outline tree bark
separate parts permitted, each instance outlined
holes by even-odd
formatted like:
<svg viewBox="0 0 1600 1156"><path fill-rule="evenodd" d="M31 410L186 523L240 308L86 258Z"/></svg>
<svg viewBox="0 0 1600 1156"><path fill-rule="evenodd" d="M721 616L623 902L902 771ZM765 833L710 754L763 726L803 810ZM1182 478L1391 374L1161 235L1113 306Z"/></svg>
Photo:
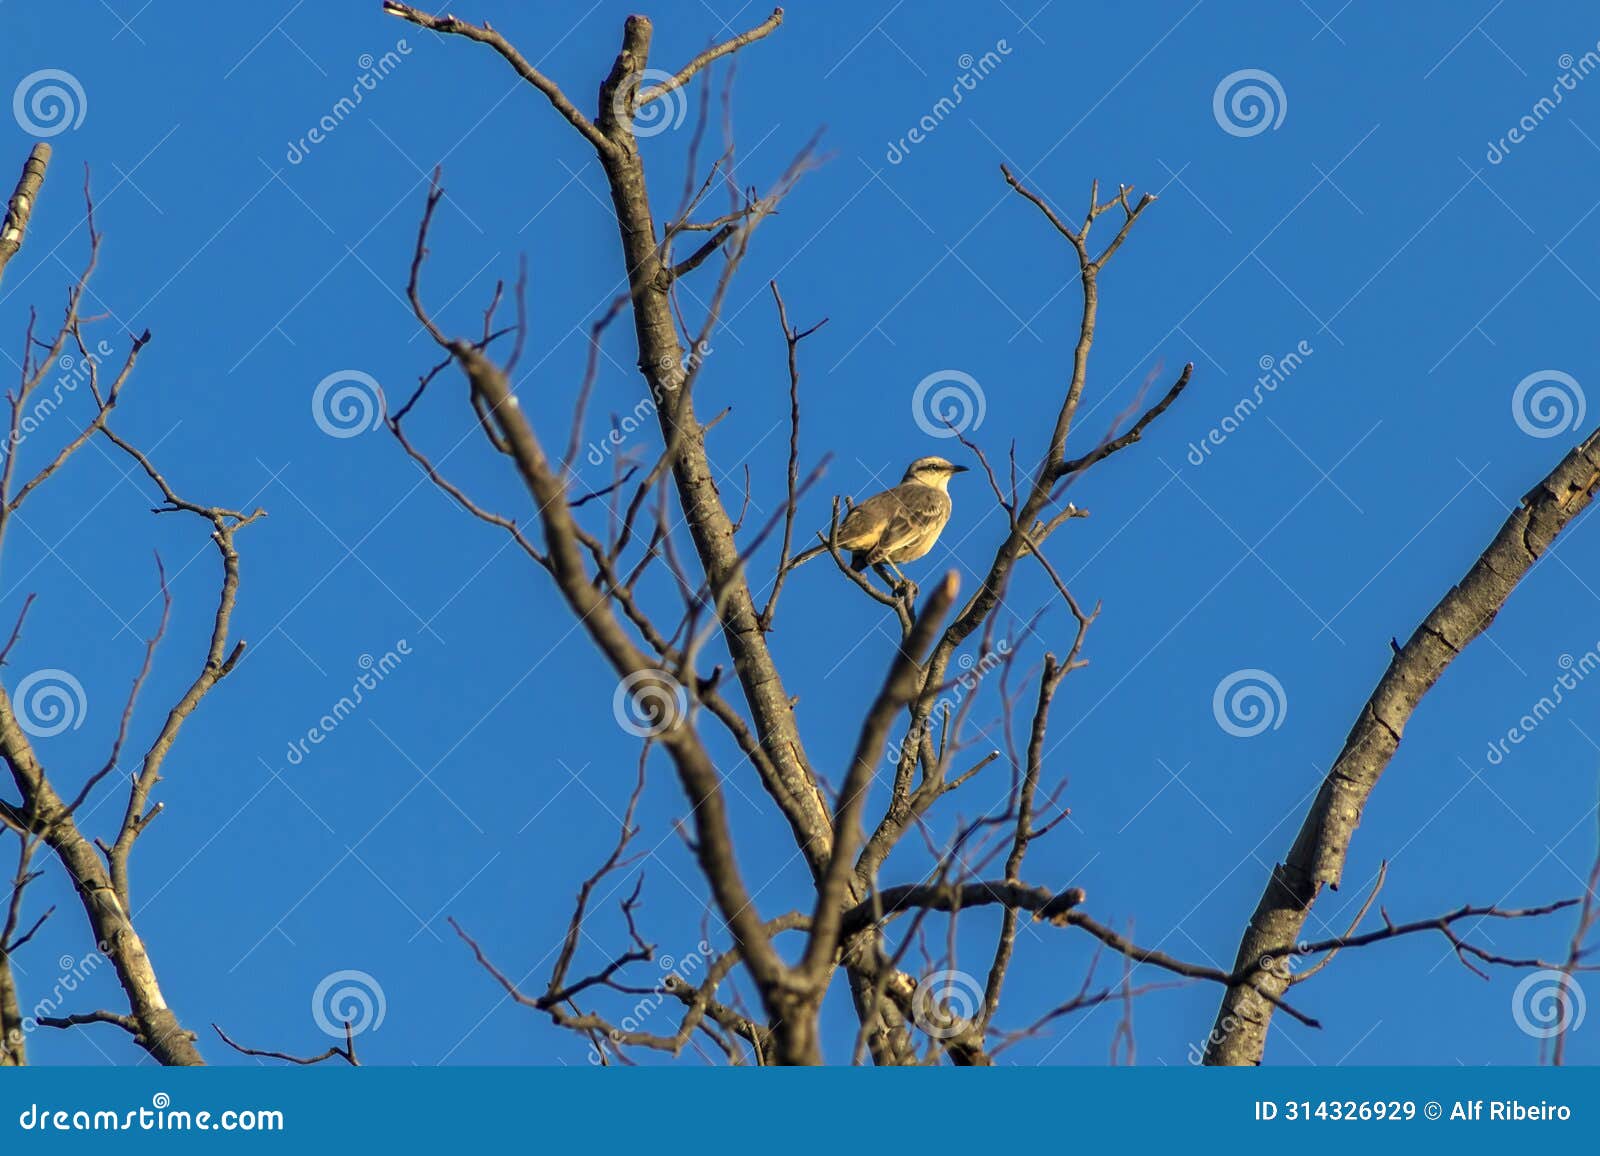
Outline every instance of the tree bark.
<svg viewBox="0 0 1600 1156"><path fill-rule="evenodd" d="M1285 861L1275 866L1240 944L1233 971L1274 995L1282 995L1291 980L1286 967L1259 966L1264 956L1281 959L1294 948L1313 902L1324 884L1338 888L1354 830L1418 703L1462 650L1487 628L1521 579L1567 525L1587 506L1600 482L1600 431L1594 432L1523 498L1481 557L1433 609L1404 646L1397 649L1388 668L1359 715L1309 811ZM1274 1008L1253 986L1242 981L1226 990L1205 1050L1205 1063L1215 1065L1260 1064Z"/></svg>
<svg viewBox="0 0 1600 1156"><path fill-rule="evenodd" d="M22 246L39 190L43 183L51 154L50 145L41 141L34 145L26 162L18 183L8 203L4 219L0 224L0 278L11 259Z"/></svg>
<svg viewBox="0 0 1600 1156"><path fill-rule="evenodd" d="M653 400L664 439L679 446L671 467L683 512L710 589L727 591L718 607L724 639L762 744L779 780L770 786L815 877L825 869L832 845L832 831L827 808L809 768L789 697L773 660L746 579L739 573L740 557L730 517L720 499L691 399L682 395L684 357L668 297L672 278L662 262L641 158L632 128L629 97L648 61L652 31L648 18L634 15L627 20L622 49L601 91L598 126L613 147L599 152L612 197L629 281L640 368Z"/></svg>

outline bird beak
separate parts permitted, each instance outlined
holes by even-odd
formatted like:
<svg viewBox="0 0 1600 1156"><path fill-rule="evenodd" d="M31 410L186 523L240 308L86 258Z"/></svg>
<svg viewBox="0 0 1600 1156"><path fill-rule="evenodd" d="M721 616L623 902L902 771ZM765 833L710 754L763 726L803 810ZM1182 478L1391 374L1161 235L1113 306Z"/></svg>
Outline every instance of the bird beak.
<svg viewBox="0 0 1600 1156"><path fill-rule="evenodd" d="M968 472L970 467L956 465L951 467L951 473L954 474Z"/></svg>

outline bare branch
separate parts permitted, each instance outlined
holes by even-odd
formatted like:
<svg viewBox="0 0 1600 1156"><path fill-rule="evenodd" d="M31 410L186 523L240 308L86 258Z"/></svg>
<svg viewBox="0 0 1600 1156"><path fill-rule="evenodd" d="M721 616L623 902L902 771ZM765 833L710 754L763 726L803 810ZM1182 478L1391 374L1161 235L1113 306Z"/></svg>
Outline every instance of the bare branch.
<svg viewBox="0 0 1600 1156"><path fill-rule="evenodd" d="M534 68L513 45L486 23L481 26L473 25L449 15L435 16L395 0L384 0L383 11L442 34L458 35L490 46L503 57L522 78L542 93L556 110L603 154L611 153L616 147L571 102L557 84Z"/></svg>
<svg viewBox="0 0 1600 1156"><path fill-rule="evenodd" d="M5 268L22 246L37 198L38 192L44 181L51 154L51 147L47 142L39 141L33 147L9 201L4 218L0 223L0 278L4 275Z"/></svg>
<svg viewBox="0 0 1600 1156"><path fill-rule="evenodd" d="M641 109L654 101L684 86L697 73L716 60L768 35L781 24L785 12L780 6L761 24L729 40L716 45L699 54L671 78L638 93L635 107Z"/></svg>
<svg viewBox="0 0 1600 1156"><path fill-rule="evenodd" d="M1293 949L1311 907L1323 885L1339 886L1350 842L1366 802L1398 747L1406 724L1422 699L1462 650L1487 628L1515 588L1568 524L1588 505L1600 483L1600 431L1595 432L1570 452L1542 481L1526 494L1482 555L1431 611L1404 646L1396 649L1381 680L1359 715L1309 811L1285 861L1274 868L1241 943L1235 966L1242 973ZM1261 995L1284 990L1288 978L1268 972L1255 984L1242 984L1227 993L1218 1012L1206 1059L1213 1064L1259 1064L1272 1012Z"/></svg>

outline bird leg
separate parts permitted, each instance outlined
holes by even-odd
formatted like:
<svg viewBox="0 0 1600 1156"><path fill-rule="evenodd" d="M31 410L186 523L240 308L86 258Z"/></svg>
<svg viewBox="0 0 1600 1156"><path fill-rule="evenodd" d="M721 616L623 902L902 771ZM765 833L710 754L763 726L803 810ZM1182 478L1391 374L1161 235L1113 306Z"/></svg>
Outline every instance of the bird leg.
<svg viewBox="0 0 1600 1156"><path fill-rule="evenodd" d="M907 578L894 562L886 559L876 565L875 569L890 587L893 594L897 597L902 597L914 602L918 592L916 584Z"/></svg>

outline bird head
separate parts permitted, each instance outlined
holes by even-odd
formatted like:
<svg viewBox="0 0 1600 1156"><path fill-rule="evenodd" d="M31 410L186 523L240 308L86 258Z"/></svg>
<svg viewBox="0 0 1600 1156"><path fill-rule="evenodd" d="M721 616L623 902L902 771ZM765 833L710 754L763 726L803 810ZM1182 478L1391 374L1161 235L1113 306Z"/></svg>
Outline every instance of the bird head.
<svg viewBox="0 0 1600 1156"><path fill-rule="evenodd" d="M918 459L910 464L904 476L903 481L934 487L942 490L946 488L950 478L957 473L966 472L968 467L956 465L941 457L935 456L927 456Z"/></svg>

